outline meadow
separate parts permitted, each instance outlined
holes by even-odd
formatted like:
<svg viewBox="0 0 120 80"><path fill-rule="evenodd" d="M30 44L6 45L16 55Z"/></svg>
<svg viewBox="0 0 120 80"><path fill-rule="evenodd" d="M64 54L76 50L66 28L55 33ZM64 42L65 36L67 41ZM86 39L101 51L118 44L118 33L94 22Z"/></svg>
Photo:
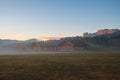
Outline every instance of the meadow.
<svg viewBox="0 0 120 80"><path fill-rule="evenodd" d="M41 54L32 54L6 55L0 55L0 80L120 80L120 53L118 52L75 52L67 53L61 52L61 53ZM38 51L37 53L39 53Z"/></svg>

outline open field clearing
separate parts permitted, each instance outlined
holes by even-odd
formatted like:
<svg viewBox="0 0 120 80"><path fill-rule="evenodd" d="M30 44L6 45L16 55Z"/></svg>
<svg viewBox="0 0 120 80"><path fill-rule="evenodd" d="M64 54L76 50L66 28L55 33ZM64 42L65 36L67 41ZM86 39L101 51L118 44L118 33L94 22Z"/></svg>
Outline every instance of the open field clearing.
<svg viewBox="0 0 120 80"><path fill-rule="evenodd" d="M58 54L31 54L13 55L0 55L0 80L120 80L120 53L118 52L92 52L86 52L66 53L62 53L62 52Z"/></svg>

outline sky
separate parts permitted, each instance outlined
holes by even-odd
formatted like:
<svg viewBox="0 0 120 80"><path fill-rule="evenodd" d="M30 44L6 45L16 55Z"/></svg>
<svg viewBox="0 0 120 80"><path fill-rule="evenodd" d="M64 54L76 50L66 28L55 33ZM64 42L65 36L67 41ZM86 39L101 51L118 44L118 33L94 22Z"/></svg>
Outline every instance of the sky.
<svg viewBox="0 0 120 80"><path fill-rule="evenodd" d="M109 29L113 28L117 28L120 29L120 0L0 0L0 39L9 39L24 40L34 38L52 37L57 37L76 36L81 36L83 32L88 32L93 33L91 32L96 32L96 30L109 28Z"/></svg>

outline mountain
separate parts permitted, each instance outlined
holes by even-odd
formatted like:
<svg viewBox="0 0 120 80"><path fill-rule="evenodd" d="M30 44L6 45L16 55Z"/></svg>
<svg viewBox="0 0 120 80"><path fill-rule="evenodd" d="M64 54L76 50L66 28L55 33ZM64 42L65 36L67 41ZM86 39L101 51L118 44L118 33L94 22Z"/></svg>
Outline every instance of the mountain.
<svg viewBox="0 0 120 80"><path fill-rule="evenodd" d="M100 29L102 30L97 30L97 32L93 33L87 33L89 32L83 33L82 37L94 37L98 36L99 37L104 36L109 37L120 34L120 30L118 29Z"/></svg>
<svg viewBox="0 0 120 80"><path fill-rule="evenodd" d="M3 40L1 38L0 42L0 46L3 46L11 44L20 42L21 41L15 40L11 40L7 39Z"/></svg>
<svg viewBox="0 0 120 80"><path fill-rule="evenodd" d="M34 38L32 39L31 39L24 41L28 43L39 42L39 40Z"/></svg>
<svg viewBox="0 0 120 80"><path fill-rule="evenodd" d="M118 29L100 29L102 30L98 30L96 33L99 35L111 34L115 33L120 32L120 30Z"/></svg>

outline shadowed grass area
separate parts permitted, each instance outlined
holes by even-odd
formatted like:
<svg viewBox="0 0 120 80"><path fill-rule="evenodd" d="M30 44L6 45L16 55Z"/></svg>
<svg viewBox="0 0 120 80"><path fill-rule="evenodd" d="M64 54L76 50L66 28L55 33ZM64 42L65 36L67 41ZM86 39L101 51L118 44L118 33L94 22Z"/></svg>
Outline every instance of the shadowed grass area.
<svg viewBox="0 0 120 80"><path fill-rule="evenodd" d="M98 52L91 53L87 52L81 53L77 52L79 53L68 53L50 54L38 54L20 55L1 55L0 58L0 80L120 80L120 53L118 52L102 52L96 53Z"/></svg>

